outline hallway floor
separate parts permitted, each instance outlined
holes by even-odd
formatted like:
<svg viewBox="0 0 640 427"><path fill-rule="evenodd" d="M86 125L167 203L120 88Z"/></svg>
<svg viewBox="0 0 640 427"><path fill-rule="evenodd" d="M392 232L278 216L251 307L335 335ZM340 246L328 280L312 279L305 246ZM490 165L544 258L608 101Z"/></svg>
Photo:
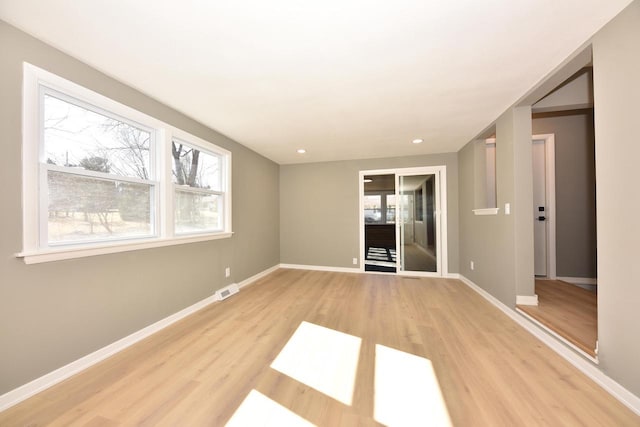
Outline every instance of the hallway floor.
<svg viewBox="0 0 640 427"><path fill-rule="evenodd" d="M405 270L409 271L413 271L436 272L437 268L437 262L435 257L419 247L416 244L404 245L404 252Z"/></svg>
<svg viewBox="0 0 640 427"><path fill-rule="evenodd" d="M536 279L535 284L535 291L538 296L539 306L529 306L517 305L518 308L567 340L588 354L595 357L595 352L597 337L597 293L579 287L559 280L544 280Z"/></svg>

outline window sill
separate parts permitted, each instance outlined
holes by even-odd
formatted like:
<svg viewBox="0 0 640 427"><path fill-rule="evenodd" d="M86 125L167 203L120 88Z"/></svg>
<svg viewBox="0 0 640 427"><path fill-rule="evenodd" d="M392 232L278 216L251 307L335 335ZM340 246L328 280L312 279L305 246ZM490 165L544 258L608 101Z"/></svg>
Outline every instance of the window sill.
<svg viewBox="0 0 640 427"><path fill-rule="evenodd" d="M162 247L229 238L233 235L233 232L223 232L219 233L198 235L194 236L159 239L138 240L138 241L125 243L119 242L88 247L68 247L29 252L22 252L15 255L18 258L22 258L25 264L34 264L99 255Z"/></svg>
<svg viewBox="0 0 640 427"><path fill-rule="evenodd" d="M473 211L474 215L497 215L499 210L499 208L485 208L483 209L474 209Z"/></svg>

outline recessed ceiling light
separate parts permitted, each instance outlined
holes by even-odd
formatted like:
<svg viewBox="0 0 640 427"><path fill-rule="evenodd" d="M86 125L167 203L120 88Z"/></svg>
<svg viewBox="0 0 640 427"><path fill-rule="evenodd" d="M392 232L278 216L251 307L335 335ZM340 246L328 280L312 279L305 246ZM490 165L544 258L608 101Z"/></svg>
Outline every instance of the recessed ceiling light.
<svg viewBox="0 0 640 427"><path fill-rule="evenodd" d="M413 142L411 143L415 144L419 144L423 142L423 139L418 138L411 141Z"/></svg>
<svg viewBox="0 0 640 427"><path fill-rule="evenodd" d="M364 183L369 183L373 182L373 180L368 178L366 178L365 180L364 178Z"/></svg>
<svg viewBox="0 0 640 427"><path fill-rule="evenodd" d="M298 149L297 152L298 154L302 154L306 153L306 150L301 148L302 149Z"/></svg>

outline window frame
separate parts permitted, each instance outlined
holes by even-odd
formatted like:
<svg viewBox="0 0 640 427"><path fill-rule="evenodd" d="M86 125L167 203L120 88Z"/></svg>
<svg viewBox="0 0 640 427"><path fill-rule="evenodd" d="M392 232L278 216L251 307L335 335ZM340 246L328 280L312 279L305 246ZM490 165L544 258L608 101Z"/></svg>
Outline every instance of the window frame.
<svg viewBox="0 0 640 427"><path fill-rule="evenodd" d="M160 181L158 177L159 168L156 160L158 147L157 140L157 130L152 127L142 124L82 99L75 98L68 93L61 92L46 85L38 84L38 117L39 135L38 148L39 152L38 161L40 165L39 178L39 188L48 188L48 172L51 171L106 181L147 185L151 188L150 195L154 202L150 210L150 224L152 232L148 235L139 237L131 236L123 236L119 238L87 240L75 242L66 242L52 243L48 241L48 210L44 209L49 200L46 193L42 192L38 207L39 225L38 248L44 250L74 246L80 246L84 247L111 242L121 242L158 237L160 233L159 222L161 215L159 211L159 189ZM49 164L46 160L44 130L43 125L45 96L51 96L61 101L140 129L148 132L150 136L149 149L149 179L145 179L133 177Z"/></svg>
<svg viewBox="0 0 640 427"><path fill-rule="evenodd" d="M231 171L232 153L227 150L105 96L25 62L23 66L22 158L23 251L15 255L29 264L158 247L226 238L232 237L231 206ZM151 132L149 168L151 172L149 181L114 175L91 171L62 171L83 176L115 181L134 182L142 181L146 185L151 185L154 204L150 213L154 235L147 237L126 237L119 239L50 244L46 239L48 206L47 185L47 170L59 170L53 165L47 165L44 147L44 130L42 125L44 118L43 100L46 93L65 101ZM190 233L176 233L173 219L174 185L172 179L172 167L171 144L172 140L178 140L209 154L219 156L221 163L221 185L222 207L219 213L223 216L221 231Z"/></svg>
<svg viewBox="0 0 640 427"><path fill-rule="evenodd" d="M180 185L173 182L172 170L170 171L171 175L170 184L173 190L172 196L175 201L175 194L179 191L195 194L222 196L222 229L224 230L225 226L224 221L227 216L225 211L227 203L224 196L228 177L225 176L225 158L219 153L214 152L200 144L196 144L183 138L179 138L174 135L171 139L171 143L178 142L192 149L197 149L202 153L219 158L220 164L220 190L216 190ZM197 235L220 232L221 230L193 232L178 232L176 229L176 221L173 217L173 231L176 236L180 236ZM175 214L175 205L173 203L172 214Z"/></svg>
<svg viewBox="0 0 640 427"><path fill-rule="evenodd" d="M394 222L388 222L387 219L388 204L387 202L388 196L395 196L395 192L388 190L373 190L371 191L365 191L364 194L366 196L380 196L381 201L380 210L381 217L380 221L376 222L370 222L365 224L380 224L378 225L395 224L397 221L397 212L395 212ZM364 208L363 213L364 215ZM394 208L395 211L395 205Z"/></svg>

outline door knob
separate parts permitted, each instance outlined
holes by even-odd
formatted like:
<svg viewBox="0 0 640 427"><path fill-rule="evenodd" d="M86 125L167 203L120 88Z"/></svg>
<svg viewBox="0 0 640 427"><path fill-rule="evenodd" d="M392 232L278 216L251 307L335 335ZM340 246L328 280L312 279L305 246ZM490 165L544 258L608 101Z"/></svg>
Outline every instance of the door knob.
<svg viewBox="0 0 640 427"><path fill-rule="evenodd" d="M545 221L546 219L546 217L544 216L539 216L538 219L538 221Z"/></svg>

